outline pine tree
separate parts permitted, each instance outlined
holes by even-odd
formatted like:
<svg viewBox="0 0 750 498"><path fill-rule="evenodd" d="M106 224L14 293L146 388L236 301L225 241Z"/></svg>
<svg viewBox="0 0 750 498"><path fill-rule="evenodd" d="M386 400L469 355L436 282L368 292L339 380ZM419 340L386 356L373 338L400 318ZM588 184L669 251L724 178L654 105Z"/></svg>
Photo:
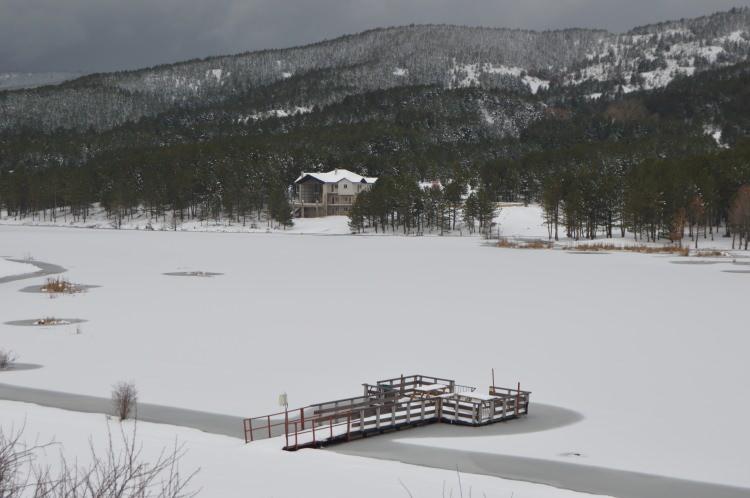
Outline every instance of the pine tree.
<svg viewBox="0 0 750 498"><path fill-rule="evenodd" d="M289 227L293 225L293 219L292 208L285 189L282 185L276 185L271 188L268 199L268 210L270 218L274 220L279 224L285 228Z"/></svg>

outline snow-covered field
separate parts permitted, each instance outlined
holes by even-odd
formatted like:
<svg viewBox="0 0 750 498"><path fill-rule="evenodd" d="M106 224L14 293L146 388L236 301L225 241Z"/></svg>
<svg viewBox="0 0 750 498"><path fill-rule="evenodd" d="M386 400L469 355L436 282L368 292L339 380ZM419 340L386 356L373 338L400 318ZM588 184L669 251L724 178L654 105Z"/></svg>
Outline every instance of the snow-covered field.
<svg viewBox="0 0 750 498"><path fill-rule="evenodd" d="M35 328L0 324L0 348L16 350L22 361L44 365L38 370L0 372L0 382L107 397L114 381L134 380L144 401L237 415L259 415L277 410L277 394L287 391L292 406L360 394L361 383L412 372L451 377L465 384L487 386L493 366L498 384L521 384L534 392L532 402L557 405L583 414L581 423L537 433L428 439L402 434L411 443L540 458L750 487L746 455L750 440L745 421L750 404L749 336L743 327L750 274L724 271L750 269L726 259L713 264L673 264L677 257L634 254L578 254L557 250L511 250L484 246L477 237L319 237L303 235L86 230L0 226L0 254L18 257L30 253L38 260L64 265L72 282L102 286L81 295L55 297L17 291L41 279L0 284L0 322L51 316L89 320L78 326ZM503 234L543 236L547 230L527 212L502 224ZM224 273L212 278L166 276L162 273L191 270Z"/></svg>
<svg viewBox="0 0 750 498"><path fill-rule="evenodd" d="M460 488L457 473L385 461L346 456L324 451L281 452L271 441L264 441L248 446L241 440L168 425L139 423L136 430L137 440L143 446L143 459L153 461L162 449L171 450L176 442L184 447L185 453L180 462L180 472L186 476L198 469L188 489L201 492L200 496L228 498L261 497L291 498L310 497L332 498L409 496L404 486L416 497L441 497L444 489L447 496L459 496L461 487L465 495L484 496L491 498L570 498L592 496L535 484L462 473ZM121 446L120 424L101 415L76 413L28 404L0 401L1 423L6 430L14 424L19 427L25 424L25 438L29 445L53 441L57 443L45 449L37 463L55 466L62 451L69 459L75 454L81 467L90 464L90 440L100 455L104 453L110 429L115 447ZM129 438L133 433L133 422L125 422L122 427Z"/></svg>
<svg viewBox="0 0 750 498"><path fill-rule="evenodd" d="M190 220L174 223L170 214L164 218L153 218L143 211L139 211L131 218L122 219L119 229L128 230L210 232L235 233L284 233L307 234L350 234L348 216L334 216L319 218L295 219L293 227L285 228L275 225L271 226L266 220L248 219L243 223L228 218L221 221L210 220L206 221ZM19 218L7 215L4 211L0 210L0 225L23 226L54 226L76 228L117 229L117 222L112 218L107 217L106 211L98 205L93 205L90 215L85 221L60 214L54 220L49 217L40 216Z"/></svg>

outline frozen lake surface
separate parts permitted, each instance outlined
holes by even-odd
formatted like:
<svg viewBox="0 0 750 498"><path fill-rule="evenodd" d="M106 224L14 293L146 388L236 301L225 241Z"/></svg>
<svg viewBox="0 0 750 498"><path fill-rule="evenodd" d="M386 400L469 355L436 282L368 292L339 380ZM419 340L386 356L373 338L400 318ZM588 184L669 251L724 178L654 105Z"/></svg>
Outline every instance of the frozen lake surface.
<svg viewBox="0 0 750 498"><path fill-rule="evenodd" d="M445 376L485 388L493 366L498 385L521 382L535 401L581 413L583 419L571 425L531 433L489 434L485 437L420 438L415 444L567 462L748 487L746 452L750 440L745 421L750 402L749 336L744 330L748 275L725 272L727 265L674 265L674 257L615 253L588 258L558 250L509 250L484 246L478 238L331 237L306 235L160 232L11 227L0 227L1 253L15 258L25 255L66 267L69 280L102 286L93 292L55 298L17 291L37 282L28 280L0 284L1 322L38 317L83 317L87 323L46 328L0 326L0 346L17 352L22 362L43 365L38 369L1 372L3 383L106 397L115 381L134 380L143 401L231 415L260 415L277 410L277 394L287 391L292 406L360 394L359 383L410 373ZM195 271L223 273L215 278L173 278L163 273Z"/></svg>

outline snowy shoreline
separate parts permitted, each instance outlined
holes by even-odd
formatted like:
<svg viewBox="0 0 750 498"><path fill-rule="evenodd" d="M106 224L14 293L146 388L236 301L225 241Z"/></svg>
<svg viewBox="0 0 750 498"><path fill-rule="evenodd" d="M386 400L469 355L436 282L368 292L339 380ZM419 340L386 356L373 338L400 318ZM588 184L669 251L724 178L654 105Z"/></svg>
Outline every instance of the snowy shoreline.
<svg viewBox="0 0 750 498"><path fill-rule="evenodd" d="M394 435L389 434L332 447L328 449L339 454L386 460L421 466L448 470L459 469L463 472L547 485L578 492L627 498L745 498L750 493L750 489L609 468L508 455L447 449L398 441L397 438L405 439L404 434ZM442 437L435 432L449 429L444 427L430 428L434 432L432 437ZM429 436L414 433L415 439Z"/></svg>
<svg viewBox="0 0 750 498"><path fill-rule="evenodd" d="M466 437L467 428L441 424L394 433L329 447L324 450L343 455L398 462L422 467L452 471L456 468L465 473L545 485L582 493L630 498L745 498L750 489L615 469L532 458L455 450L420 445L409 442L423 438ZM242 439L242 417L144 403L138 405L138 421L196 429L208 433ZM0 400L29 403L46 407L85 413L109 414L111 407L110 399L16 386L0 383ZM580 421L582 416L561 408L542 404L534 404L533 420L524 419L479 429L499 431L508 435L550 429Z"/></svg>

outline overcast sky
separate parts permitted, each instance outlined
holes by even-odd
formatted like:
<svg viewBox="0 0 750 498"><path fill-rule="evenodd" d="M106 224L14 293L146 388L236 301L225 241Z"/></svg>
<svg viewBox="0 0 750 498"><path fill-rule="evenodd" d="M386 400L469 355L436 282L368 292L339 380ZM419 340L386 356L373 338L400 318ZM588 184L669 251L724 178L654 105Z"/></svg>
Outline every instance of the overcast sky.
<svg viewBox="0 0 750 498"><path fill-rule="evenodd" d="M571 27L596 27L620 31L651 22L697 16L737 6L750 5L750 0L0 0L0 72L17 71L103 71L141 67L193 58L268 48L278 48L303 44L375 27L420 23L443 23L538 29L551 29Z"/></svg>

